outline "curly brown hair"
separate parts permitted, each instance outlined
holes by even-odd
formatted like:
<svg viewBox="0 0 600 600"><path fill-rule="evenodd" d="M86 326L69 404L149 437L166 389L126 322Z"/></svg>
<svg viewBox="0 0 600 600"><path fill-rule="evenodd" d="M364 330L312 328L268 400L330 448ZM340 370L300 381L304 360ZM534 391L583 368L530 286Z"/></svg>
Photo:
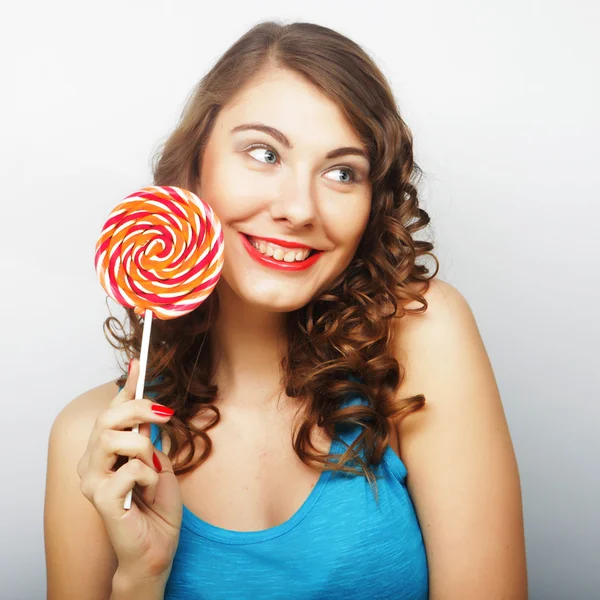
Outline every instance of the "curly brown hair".
<svg viewBox="0 0 600 600"><path fill-rule="evenodd" d="M370 483L376 483L371 467L379 463L390 438L389 418L400 419L425 405L423 395L402 399L394 398L401 381L401 367L392 352L395 330L393 317L400 318L407 312L420 313L427 309L426 293L439 268L431 242L414 240L412 236L431 221L418 202L416 184L423 172L413 160L412 134L402 119L384 75L360 46L334 30L316 24L297 22L285 25L270 21L257 24L232 45L200 81L183 110L180 122L154 158L154 184L196 189L205 148L218 113L237 91L266 67L286 68L303 76L337 104L367 148L371 164L372 200L369 221L352 261L327 290L304 307L286 314L287 352L281 363L285 393L292 398L307 398L306 418L294 434L293 448L301 460L353 474L364 474ZM205 461L213 448L208 431L220 421L220 410L213 404L219 388L210 380L215 373L209 343L205 343L220 310L217 290L196 310L175 320L154 320L148 359L146 392L176 412L164 427L171 440L169 457L172 461L186 447L187 455L173 466L176 474L186 473ZM127 329L112 315L103 324L110 343L130 358L139 355L143 324L131 308L126 310ZM362 432L342 455L313 453L309 435L316 424L338 442L337 427L362 425ZM201 429L190 421L203 411L212 411L215 416ZM437 264L434 273L416 262L421 255L431 255ZM345 399L361 395L368 403L342 407ZM195 435L203 440L203 450L196 456ZM411 310L405 306L416 301L423 306ZM116 382L124 385L125 373Z"/></svg>

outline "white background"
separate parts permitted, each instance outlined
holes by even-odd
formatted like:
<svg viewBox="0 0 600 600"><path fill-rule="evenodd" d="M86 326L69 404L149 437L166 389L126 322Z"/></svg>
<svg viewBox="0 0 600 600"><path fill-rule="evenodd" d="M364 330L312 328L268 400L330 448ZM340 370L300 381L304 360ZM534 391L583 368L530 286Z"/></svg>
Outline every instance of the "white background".
<svg viewBox="0 0 600 600"><path fill-rule="evenodd" d="M421 187L422 204L432 217L435 252L443 265L439 276L458 288L472 306L495 370L517 454L522 481L531 599L589 599L598 597L600 521L599 343L600 263L598 37L600 14L597 2L498 0L493 1L293 2L107 1L94 3L58 0L13 3L2 8L0 123L1 197L0 276L2 445L0 451L0 598L13 600L45 598L43 507L48 434L55 416L67 402L84 391L117 376L118 362L101 329L108 310L93 264L94 245L109 211L126 195L149 183L151 154L174 127L190 89L229 46L251 26L264 19L311 21L334 28L358 42L373 56L391 82L402 114L415 136L416 161L427 173Z"/></svg>

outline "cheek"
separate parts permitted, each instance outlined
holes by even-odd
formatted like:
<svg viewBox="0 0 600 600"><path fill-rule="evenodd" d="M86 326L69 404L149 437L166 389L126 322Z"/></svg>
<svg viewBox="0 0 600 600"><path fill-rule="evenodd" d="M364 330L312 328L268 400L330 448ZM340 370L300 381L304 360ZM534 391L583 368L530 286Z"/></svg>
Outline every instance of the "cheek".
<svg viewBox="0 0 600 600"><path fill-rule="evenodd" d="M264 175L244 166L242 157L234 155L226 155L206 164L206 169L203 173L203 181L202 190L204 198L212 207L225 224L233 220L241 220L250 216L277 191L270 190L265 179Z"/></svg>
<svg viewBox="0 0 600 600"><path fill-rule="evenodd" d="M363 203L353 203L344 207L343 210L337 210L334 214L330 214L327 220L329 225L328 230L328 236L337 246L345 248L349 251L353 251L358 245L367 226L370 207L365 207Z"/></svg>

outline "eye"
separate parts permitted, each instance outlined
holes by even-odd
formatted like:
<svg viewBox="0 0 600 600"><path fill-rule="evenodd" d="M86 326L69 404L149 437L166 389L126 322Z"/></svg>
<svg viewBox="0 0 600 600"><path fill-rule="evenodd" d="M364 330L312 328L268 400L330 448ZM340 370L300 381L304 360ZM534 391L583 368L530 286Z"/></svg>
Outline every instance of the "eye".
<svg viewBox="0 0 600 600"><path fill-rule="evenodd" d="M248 147L249 153L252 157L252 152L259 151L266 160L256 159L267 164L277 164L277 153L269 146L265 144L255 144ZM328 173L338 171L342 173L342 179L336 180L341 183L348 184L357 182L357 176L355 170L350 167L345 166L332 169Z"/></svg>
<svg viewBox="0 0 600 600"><path fill-rule="evenodd" d="M263 156L267 157L267 161L259 161L261 162L265 162L268 164L276 164L277 160L277 156L274 150L269 147L265 145L259 145L257 144L250 147L251 151L249 153L251 156L253 151L261 151Z"/></svg>
<svg viewBox="0 0 600 600"><path fill-rule="evenodd" d="M353 168L347 167L340 167L328 172L330 173L333 172L338 171L344 175L343 179L338 179L339 182L348 184L356 181L356 174Z"/></svg>

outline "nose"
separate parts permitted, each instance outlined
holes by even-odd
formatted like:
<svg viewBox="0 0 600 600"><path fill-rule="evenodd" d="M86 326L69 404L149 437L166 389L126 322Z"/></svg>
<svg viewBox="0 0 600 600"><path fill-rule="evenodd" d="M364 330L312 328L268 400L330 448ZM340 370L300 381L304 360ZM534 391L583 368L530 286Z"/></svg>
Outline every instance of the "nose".
<svg viewBox="0 0 600 600"><path fill-rule="evenodd" d="M281 184L279 195L271 202L270 212L273 219L279 221L286 221L290 229L298 229L312 226L315 222L317 215L316 193L311 176L307 173L289 173L289 177Z"/></svg>

